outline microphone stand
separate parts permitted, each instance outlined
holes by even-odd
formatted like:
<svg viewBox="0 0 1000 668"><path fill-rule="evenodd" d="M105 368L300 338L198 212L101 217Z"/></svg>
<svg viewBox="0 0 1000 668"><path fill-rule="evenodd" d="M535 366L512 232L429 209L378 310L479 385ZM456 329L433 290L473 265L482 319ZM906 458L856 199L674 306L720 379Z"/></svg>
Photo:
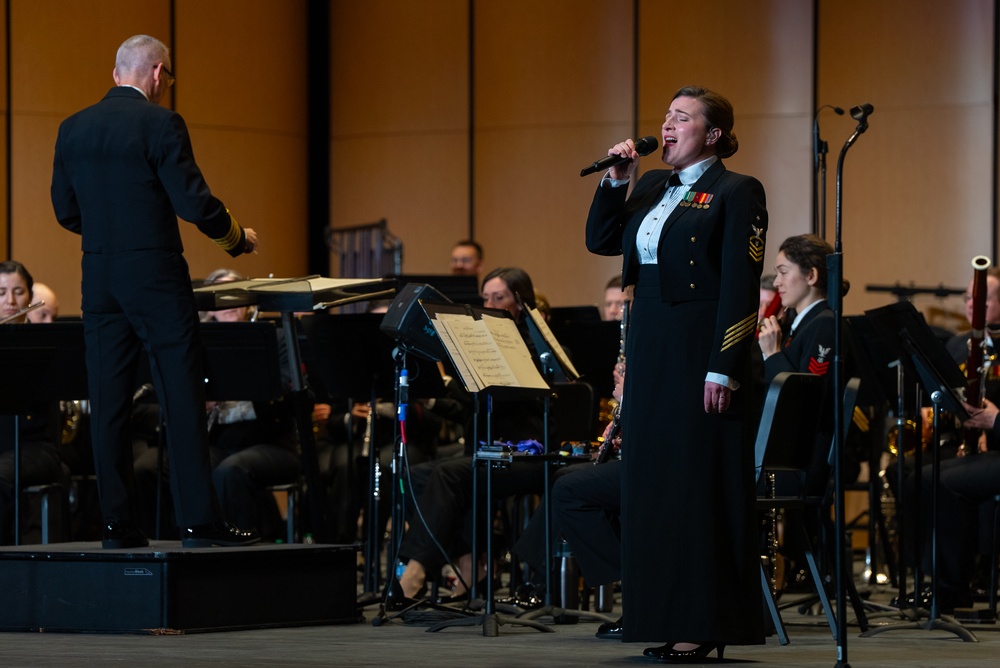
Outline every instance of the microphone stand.
<svg viewBox="0 0 1000 668"><path fill-rule="evenodd" d="M839 155L836 174L835 231L834 253L827 257L828 289L828 301L833 311L835 324L834 333L833 397L835 472L835 560L837 595L837 667L849 668L846 630L847 590L845 574L844 545L845 519L843 465L844 424L841 418L843 410L843 349L841 328L843 315L842 216L842 175L844 159L848 150L868 128L867 117L872 111L870 104L851 109L851 117L859 121L857 128L845 143Z"/></svg>
<svg viewBox="0 0 1000 668"><path fill-rule="evenodd" d="M839 115L843 115L843 109L832 105L823 105L815 112L813 127L813 143L814 165L813 192L814 213L813 218L813 233L826 239L826 156L828 152L828 143L820 138L818 118L823 109L830 108Z"/></svg>

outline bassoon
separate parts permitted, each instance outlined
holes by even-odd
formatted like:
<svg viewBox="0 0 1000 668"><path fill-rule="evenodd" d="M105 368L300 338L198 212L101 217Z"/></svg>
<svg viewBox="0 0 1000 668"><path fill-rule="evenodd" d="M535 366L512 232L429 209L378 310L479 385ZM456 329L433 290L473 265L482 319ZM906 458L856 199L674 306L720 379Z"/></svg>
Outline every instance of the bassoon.
<svg viewBox="0 0 1000 668"><path fill-rule="evenodd" d="M972 259L974 274L971 293L972 307L971 331L969 345L969 353L965 368L967 386L966 395L968 403L978 408L982 406L985 395L984 368L984 350L986 301L987 293L987 271L991 265L991 259L985 256L977 256ZM964 448L967 455L977 453L981 430L966 429L964 436Z"/></svg>

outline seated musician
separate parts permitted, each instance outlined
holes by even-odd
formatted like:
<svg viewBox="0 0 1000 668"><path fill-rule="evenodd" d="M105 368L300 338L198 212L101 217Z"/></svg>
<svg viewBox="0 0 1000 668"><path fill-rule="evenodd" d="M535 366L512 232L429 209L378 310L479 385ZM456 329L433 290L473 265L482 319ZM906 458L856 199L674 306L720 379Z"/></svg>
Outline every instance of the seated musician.
<svg viewBox="0 0 1000 668"><path fill-rule="evenodd" d="M59 305L57 297L53 290L48 286L42 283L34 282L32 289L32 293L31 304L42 302L41 306L31 311L27 315L27 320L35 324L50 323L54 321L57 317L59 312Z"/></svg>
<svg viewBox="0 0 1000 668"><path fill-rule="evenodd" d="M954 430L950 420L942 420L939 429L941 478L939 488L943 497L941 514L938 520L938 539L942 579L939 585L939 606L945 610L973 605L970 583L974 578L976 589L987 595L991 568L989 562L993 532L995 503L991 494L979 496L964 493L959 500L946 491L951 487L962 490L971 481L990 475L994 452L1000 452L1000 434L989 421L990 407L1000 403L1000 365L987 364L980 380L986 408L971 408L976 417L962 426L968 429L983 429L982 435L968 439L985 458L965 457L970 451L965 441L966 433ZM1000 334L1000 267L986 269L986 291L979 297L985 316L982 344L984 360L994 355L994 338ZM924 464L920 475L922 525L920 529L921 561L924 575L930 575L931 514L930 491L934 474L930 464ZM948 352L963 371L970 357L972 330L956 334L945 344ZM909 474L914 460L906 458L904 465L906 472L902 501L905 508L914 508L917 501L915 477ZM967 318L972 324L976 281L974 277L964 297ZM913 522L915 512L905 512L905 535L914 536L917 528ZM951 537L956 526L969 528L958 541L942 540L942 535ZM924 408L922 418L925 430L929 435L932 417L931 408ZM903 553L908 562L914 561L908 540ZM921 594L921 605L930 605L926 591ZM970 520L967 516L973 506L978 520ZM889 482L895 484L898 475L890 472Z"/></svg>
<svg viewBox="0 0 1000 668"><path fill-rule="evenodd" d="M472 439L466 438L467 455L429 464L430 472L422 492L416 490L418 507L423 518L412 517L400 549L400 559L407 563L396 592L390 591L390 598L400 597L413 598L422 590L428 577L436 578L441 569L450 558L460 554L459 574L463 583L469 583L475 571L477 580L485 573L485 562L478 558L476 568L469 552L473 479L471 451ZM486 308L504 309L511 313L527 346L537 360L527 327L525 308L536 308L535 293L529 274L518 268L498 268L487 274L481 287ZM515 442L530 439L541 440L544 428L542 405L536 400L494 401L492 420L492 438ZM494 496L498 498L526 493L539 494L544 488L544 467L536 464L515 462L510 467L496 471L492 477ZM442 544L449 554L441 554L436 543ZM465 593L463 584L455 595ZM484 492L485 483L477 488Z"/></svg>
<svg viewBox="0 0 1000 668"><path fill-rule="evenodd" d="M58 403L43 402L32 407L27 413L17 416L0 414L0 544L14 544L14 502L13 487L15 475L14 441L16 432L20 449L20 481L21 489L34 485L52 483L67 484L58 449L59 437ZM25 310L29 305L33 284L32 276L21 263L14 261L0 262L0 318L12 317L9 324L22 324L26 322ZM22 520L24 508L22 504Z"/></svg>
<svg viewBox="0 0 1000 668"><path fill-rule="evenodd" d="M939 582L937 586L939 611L948 614L958 607L972 607L974 599L972 588L976 577L977 553L981 551L990 554L990 546L982 547L978 528L982 523L982 507L987 504L992 509L993 500L1000 492L1000 452L991 450L979 454L951 459L942 464L940 475L937 530ZM983 429L992 438L1000 438L1000 410L994 402L985 399L982 408L967 404L966 408L971 416L964 424L967 429ZM925 552L930 550L930 538L925 536ZM979 562L990 562L981 556Z"/></svg>
<svg viewBox="0 0 1000 668"><path fill-rule="evenodd" d="M380 489L389 489L394 445L396 410L393 402L377 398L374 408L367 402L352 402L347 410L335 410L327 401L332 401L319 383L316 391L325 397L324 403L316 403L313 414L320 470L328 484L334 543L352 543L359 539L359 513L366 504L369 459L368 454L374 444L369 442L373 432L378 446L380 478ZM445 391L443 396L411 398L407 418L407 464L413 466L434 460L451 450L462 447L459 442L471 410L471 398L454 378L444 372L443 366L438 365ZM392 300L374 300L368 303L367 313L384 314ZM379 526L385 526L391 511L391 502L379 503ZM411 372L411 382L421 383Z"/></svg>
<svg viewBox="0 0 1000 668"><path fill-rule="evenodd" d="M585 584L594 587L621 581L621 548L619 519L621 504L620 450L622 443L617 420L612 420L605 429L603 447L615 452L606 462L595 465L574 465L557 468L551 490L552 497L550 535L553 544L549 554L554 555L556 545L564 538L576 560ZM545 573L544 514L538 508L512 550L538 574ZM620 619L614 623L601 625L597 633L598 638L620 640L622 636L622 623ZM614 373L615 381L613 395L617 401L621 401L623 383L622 364L616 364ZM555 572L549 582L558 582ZM525 601L515 600L518 605Z"/></svg>
<svg viewBox="0 0 1000 668"><path fill-rule="evenodd" d="M279 512L274 497L266 487L298 481L300 471L297 432L291 402L281 398L271 401L210 401L206 404L213 486L224 516L240 527L257 527L264 540L273 540L283 536ZM251 320L253 310L250 306L203 313L203 321L242 322ZM205 281L206 285L244 279L238 273L221 268L210 274ZM137 477L150 478L137 469ZM279 350L283 349L282 338L278 336ZM135 466L144 468L150 464L147 458L144 464ZM283 375L288 364L282 364ZM149 493L143 493L142 498L149 498Z"/></svg>
<svg viewBox="0 0 1000 668"><path fill-rule="evenodd" d="M826 377L823 406L817 437L813 443L804 445L791 465L806 472L805 491L806 495L822 495L830 481L828 458L832 440L833 424L831 394L833 353L836 323L833 312L826 300L828 282L826 259L835 250L826 241L815 235L808 234L789 237L780 246L776 260L776 273L772 285L780 297L782 308L797 313L785 337L782 332L783 324L777 315L771 315L761 321L758 342L764 361L763 379L765 389L781 371L811 373ZM781 555L788 561L785 587L806 586L809 580L805 571L805 551L797 532L786 532ZM814 538L819 535L818 520L808 514L804 519L808 531ZM777 488L776 495L794 494L798 491ZM849 480L856 478L858 471L854 470L845 476Z"/></svg>

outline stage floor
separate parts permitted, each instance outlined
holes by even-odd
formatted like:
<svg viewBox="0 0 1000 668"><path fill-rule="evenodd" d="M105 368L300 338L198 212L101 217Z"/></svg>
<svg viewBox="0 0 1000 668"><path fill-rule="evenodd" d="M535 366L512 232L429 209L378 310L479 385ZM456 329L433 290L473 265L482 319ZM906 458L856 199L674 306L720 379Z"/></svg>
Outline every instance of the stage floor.
<svg viewBox="0 0 1000 668"><path fill-rule="evenodd" d="M359 624L263 629L170 636L147 635L14 632L0 633L0 655L5 666L90 666L96 663L122 662L126 665L176 666L225 665L256 666L448 666L532 668L536 666L640 666L659 665L640 656L645 644L627 644L595 639L596 622L553 626L555 633L543 633L523 627L501 625L499 638L484 638L479 627L452 628L436 633L426 633L427 626L394 621L375 627L368 621ZM848 628L847 657L851 666L935 667L950 666L977 667L996 666L1000 650L1000 628L994 625L967 626L978 636L979 643L966 643L949 633L938 631L891 631L872 638L860 638L856 624ZM763 646L727 647L726 658L731 662L765 666L830 667L837 663L837 647L822 615L801 614L793 607L782 612L792 644L782 647L773 636ZM896 592L885 588L870 592L872 601L886 603ZM367 621L375 615L377 606L364 609ZM890 621L872 617L872 624Z"/></svg>

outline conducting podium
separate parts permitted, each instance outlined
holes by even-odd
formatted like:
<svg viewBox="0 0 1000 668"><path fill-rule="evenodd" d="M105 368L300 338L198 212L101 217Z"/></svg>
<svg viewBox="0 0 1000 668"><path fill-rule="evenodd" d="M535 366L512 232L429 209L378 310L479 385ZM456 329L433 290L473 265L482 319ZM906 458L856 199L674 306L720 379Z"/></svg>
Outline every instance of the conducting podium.
<svg viewBox="0 0 1000 668"><path fill-rule="evenodd" d="M312 403L309 397L302 368L302 357L298 341L296 313L320 310L356 302L386 297L394 293L393 285L381 279L340 279L309 276L298 278L248 279L204 286L193 290L199 310L209 311L256 305L261 311L280 312L282 333L287 351L292 394L299 432L303 472L308 486L308 500L314 536L319 543L329 543L332 535L328 515L328 506L319 468L316 446L312 428Z"/></svg>

